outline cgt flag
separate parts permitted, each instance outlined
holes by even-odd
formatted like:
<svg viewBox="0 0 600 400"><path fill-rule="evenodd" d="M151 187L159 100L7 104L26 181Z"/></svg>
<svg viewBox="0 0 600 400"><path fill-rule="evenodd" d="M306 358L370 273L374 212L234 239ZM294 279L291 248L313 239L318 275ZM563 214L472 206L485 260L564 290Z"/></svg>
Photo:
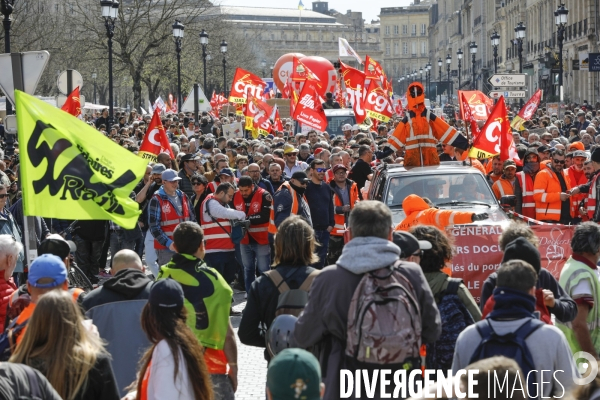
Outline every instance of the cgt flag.
<svg viewBox="0 0 600 400"><path fill-rule="evenodd" d="M135 185L143 178L147 165L146 161L116 144L85 123L69 116L43 101L20 91L15 91L18 132L20 147L25 156L21 157L21 166L24 214L52 218L90 220L111 220L127 229L133 229L137 223L140 212L138 204L129 197Z"/></svg>
<svg viewBox="0 0 600 400"><path fill-rule="evenodd" d="M543 91L539 88L532 97L526 103L515 117L511 123L511 128L518 130L522 130L526 129L523 126L524 122L531 120L541 102Z"/></svg>
<svg viewBox="0 0 600 400"><path fill-rule="evenodd" d="M510 149L510 144L507 140L509 136L512 140L510 125L507 116L504 98L502 95L494 106L487 121L481 129L481 133L474 139L472 148L469 152L469 157L478 158L490 158L499 154L503 157L509 158L509 154L513 155Z"/></svg>
<svg viewBox="0 0 600 400"><path fill-rule="evenodd" d="M293 119L299 122L303 125L306 125L320 131L325 131L327 127L327 118L324 113L323 109L319 100L319 96L313 82L307 81L304 86L294 110Z"/></svg>
<svg viewBox="0 0 600 400"><path fill-rule="evenodd" d="M143 140L138 153L139 156L151 162L156 162L158 154L165 152L170 154L171 159L176 159L169 144L165 129L162 124L160 117L160 111L157 107L154 112Z"/></svg>
<svg viewBox="0 0 600 400"><path fill-rule="evenodd" d="M252 94L254 96L262 100L264 90L267 85L261 78L245 70L238 67L234 75L229 97L229 102L240 104L246 104L248 95Z"/></svg>
<svg viewBox="0 0 600 400"><path fill-rule="evenodd" d="M66 101L60 109L78 118L81 114L81 107L80 96L79 85L68 95Z"/></svg>

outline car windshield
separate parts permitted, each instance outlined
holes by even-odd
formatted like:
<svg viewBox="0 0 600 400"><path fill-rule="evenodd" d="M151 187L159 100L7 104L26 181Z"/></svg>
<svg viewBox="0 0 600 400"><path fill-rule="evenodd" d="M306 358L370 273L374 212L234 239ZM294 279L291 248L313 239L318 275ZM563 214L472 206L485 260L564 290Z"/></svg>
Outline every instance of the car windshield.
<svg viewBox="0 0 600 400"><path fill-rule="evenodd" d="M483 176L478 174L466 174L409 175L393 177L388 184L386 201L388 206L401 208L404 200L408 195L413 194L430 199L434 205L441 205L446 206L453 202L460 203L486 204L490 206L498 204Z"/></svg>
<svg viewBox="0 0 600 400"><path fill-rule="evenodd" d="M331 135L343 135L342 129L341 129L343 125L348 124L352 125L356 124L354 115L346 115L344 116L327 116L328 121L327 132Z"/></svg>

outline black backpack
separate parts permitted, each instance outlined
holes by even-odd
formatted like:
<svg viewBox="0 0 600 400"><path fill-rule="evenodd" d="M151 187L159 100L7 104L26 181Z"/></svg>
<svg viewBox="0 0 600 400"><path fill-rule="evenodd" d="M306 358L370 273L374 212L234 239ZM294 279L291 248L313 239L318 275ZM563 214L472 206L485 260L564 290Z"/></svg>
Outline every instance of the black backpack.
<svg viewBox="0 0 600 400"><path fill-rule="evenodd" d="M25 320L22 324L17 324L18 318L15 318L8 326L6 330L0 335L0 361L8 361L16 347L16 338L27 324L29 319Z"/></svg>
<svg viewBox="0 0 600 400"><path fill-rule="evenodd" d="M289 314L298 317L302 312L308 301L308 292L313 281L320 271L316 270L310 273L298 289L290 289L284 278L275 268L264 273L274 284L279 291L279 295L275 315ZM288 279L297 272L297 270L288 277Z"/></svg>
<svg viewBox="0 0 600 400"><path fill-rule="evenodd" d="M534 332L545 324L539 320L531 318L520 327L517 331L504 335L499 335L494 331L488 318L475 324L481 339L481 341L474 352L469 363L496 356L504 356L512 359L516 361L521 369L523 380L528 376L529 372L536 369L534 363L532 356L525 341ZM536 385L537 375L533 374L527 379L528 387L528 393L538 393L538 389ZM524 388L525 382L522 382Z"/></svg>
<svg viewBox="0 0 600 400"><path fill-rule="evenodd" d="M442 333L437 341L426 346L426 365L428 369L439 369L445 371L452 369L452 364L455 346L458 336L465 328L474 323L473 319L466 307L457 295L462 280L457 278L447 278L448 284L445 290L439 293L436 297L437 306L440 314L442 325Z"/></svg>

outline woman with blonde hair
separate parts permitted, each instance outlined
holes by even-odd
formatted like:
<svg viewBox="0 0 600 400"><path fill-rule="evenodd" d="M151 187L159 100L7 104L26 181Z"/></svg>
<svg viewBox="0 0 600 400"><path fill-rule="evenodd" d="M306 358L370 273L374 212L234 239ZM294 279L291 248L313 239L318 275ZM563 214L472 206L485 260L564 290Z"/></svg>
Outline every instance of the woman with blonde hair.
<svg viewBox="0 0 600 400"><path fill-rule="evenodd" d="M99 337L86 328L82 314L67 291L53 290L41 296L28 323L28 327L21 342L9 361L27 365L40 371L48 380L61 397L66 400L106 400L119 399L119 393L108 354L105 350Z"/></svg>
<svg viewBox="0 0 600 400"><path fill-rule="evenodd" d="M274 248L273 269L258 277L252 284L247 299L247 304L242 316L238 333L241 342L247 345L265 348L265 332L260 326L264 324L268 328L276 316L279 294L287 290L300 289L307 291L319 271L309 266L320 260L314 251L317 245L313 229L303 218L297 215L292 215L284 220L279 227L274 240ZM265 350L265 359L269 360L269 355Z"/></svg>

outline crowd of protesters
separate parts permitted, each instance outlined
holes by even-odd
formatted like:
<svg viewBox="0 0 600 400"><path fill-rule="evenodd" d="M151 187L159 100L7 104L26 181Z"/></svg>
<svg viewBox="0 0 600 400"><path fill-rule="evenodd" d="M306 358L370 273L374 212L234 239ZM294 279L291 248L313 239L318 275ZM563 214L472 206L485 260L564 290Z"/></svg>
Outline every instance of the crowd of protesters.
<svg viewBox="0 0 600 400"><path fill-rule="evenodd" d="M391 211L384 203L368 200L369 182L378 163L403 164L405 152L387 143L401 117L375 127L343 123L341 136L315 131L295 133L293 120L283 119L283 131L254 138L246 130L238 137L224 137L221 126L244 120L240 115L215 116L204 112L198 122L190 113L166 114L162 119L173 153L159 153L131 194L142 210L136 229L126 230L110 221L72 221L36 218L39 257L28 264L21 244L23 215L19 189L18 157L0 157L0 251L0 318L6 330L0 341L0 367L10 384L0 384L7 398L22 396L73 399L234 399L240 370L258 368L253 365L238 365L238 347L230 316L241 314L232 308L233 291L246 292L247 301L237 334L242 344L265 348L267 386L264 394L270 399L339 399L341 369L393 368L496 371L534 375L539 388L531 395L506 388L495 398L560 397L562 387L566 398L592 398L600 393L599 379L584 387L574 384L581 374L572 355L580 350L600 358L600 286L596 266L600 260L600 213L595 205L600 192L596 179L600 166L600 115L588 106L562 112L562 120L542 108L513 137L521 163L496 157L471 164L483 171L498 201L515 195L514 212L523 217L552 224L577 225L570 245L573 253L557 278L541 266L538 238L525 223L512 222L499 238L503 256L501 267L486 279L478 306L463 282L450 276L453 238L441 228L451 223L467 223L487 219L487 214L444 215L448 223L440 223L441 214L418 196L406 198L421 207L402 224L393 227ZM85 115L86 122L120 145L136 154L148 127L150 115L120 113L111 127L106 109L98 115ZM413 299L402 306L373 305L360 309L374 279L400 281L407 293L385 293L393 299ZM355 319L361 309L390 330L378 333L387 337L366 347ZM67 276L73 260L97 287L88 294L70 286ZM490 344L490 337L517 338L529 356L515 356ZM463 152L449 145L437 145L441 161L463 161ZM288 334L274 346L269 339L285 323ZM464 134L464 122L447 116L448 124ZM545 386L542 370L549 370L558 384ZM486 393L483 377L475 392Z"/></svg>

